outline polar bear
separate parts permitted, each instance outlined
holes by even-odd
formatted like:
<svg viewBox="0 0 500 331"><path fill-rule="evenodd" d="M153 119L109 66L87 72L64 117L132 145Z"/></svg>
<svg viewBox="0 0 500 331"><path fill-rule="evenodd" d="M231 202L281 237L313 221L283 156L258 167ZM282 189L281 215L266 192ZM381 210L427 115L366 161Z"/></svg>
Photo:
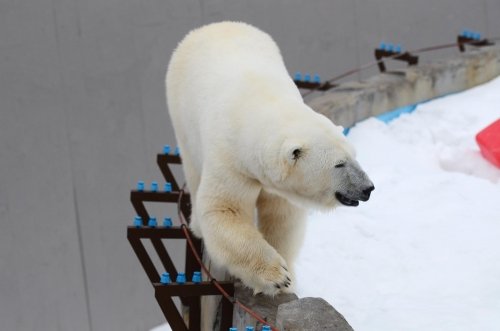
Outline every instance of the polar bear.
<svg viewBox="0 0 500 331"><path fill-rule="evenodd" d="M278 47L269 35L250 25L238 22L221 22L207 25L192 31L181 41L171 57L166 76L167 102L177 141L181 151L183 167L192 200L192 213L191 228L194 234L204 240L205 248L214 263L223 267L255 291L271 295L292 289L293 263L303 240L305 229L305 210L310 207L328 209L340 204L354 206L369 199L373 184L355 160L355 152L344 136L341 128L307 106L286 69Z"/></svg>

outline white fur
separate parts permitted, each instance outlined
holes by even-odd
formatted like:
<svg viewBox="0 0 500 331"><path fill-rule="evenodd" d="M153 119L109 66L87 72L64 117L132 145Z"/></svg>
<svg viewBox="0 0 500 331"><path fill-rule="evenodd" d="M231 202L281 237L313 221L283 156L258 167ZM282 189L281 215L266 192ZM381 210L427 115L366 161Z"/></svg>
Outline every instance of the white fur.
<svg viewBox="0 0 500 331"><path fill-rule="evenodd" d="M337 203L335 191L345 186L346 176L336 176L334 166L339 163L354 160L354 152L342 134L342 130L325 117L318 114L305 105L298 90L286 69L278 47L269 35L245 23L223 22L208 25L190 32L175 50L169 65L166 79L168 106L181 152L187 183L193 201L192 230L196 235L202 237L210 258L256 291L272 295L292 287L285 287L292 275L293 261L302 242L305 229L305 205L332 209ZM301 149L301 156L295 160L293 151ZM254 222L257 215L258 225Z"/></svg>

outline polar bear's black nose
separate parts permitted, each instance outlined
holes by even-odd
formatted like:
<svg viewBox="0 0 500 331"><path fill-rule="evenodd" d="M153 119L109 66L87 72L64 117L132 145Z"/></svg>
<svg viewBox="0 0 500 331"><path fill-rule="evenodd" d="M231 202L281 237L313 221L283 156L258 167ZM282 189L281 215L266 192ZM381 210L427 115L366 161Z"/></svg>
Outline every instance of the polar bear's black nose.
<svg viewBox="0 0 500 331"><path fill-rule="evenodd" d="M371 192L376 188L372 185L362 190L363 195L363 199L361 200L365 201L369 199Z"/></svg>

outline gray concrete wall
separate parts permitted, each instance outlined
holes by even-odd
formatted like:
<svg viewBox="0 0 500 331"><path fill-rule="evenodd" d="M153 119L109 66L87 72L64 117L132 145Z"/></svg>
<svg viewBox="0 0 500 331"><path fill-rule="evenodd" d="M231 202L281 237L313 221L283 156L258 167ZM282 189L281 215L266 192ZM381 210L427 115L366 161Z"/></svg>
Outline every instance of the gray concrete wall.
<svg viewBox="0 0 500 331"><path fill-rule="evenodd" d="M405 0L272 0L149 0L2 0L0 6L0 330L44 331L63 330L146 330L164 320L154 300L152 289L125 237L125 228L134 215L128 196L137 179L148 181L162 178L153 158L164 143L173 143L174 138L165 107L163 80L169 55L179 40L191 29L204 23L226 19L241 20L257 25L274 36L281 48L290 71L316 72L328 77L370 60L372 49L380 40L403 43L405 47L417 47L451 41L464 26L491 35L500 35L500 2L496 0L472 1L461 0L423 1Z"/></svg>
<svg viewBox="0 0 500 331"><path fill-rule="evenodd" d="M441 59L430 63L375 75L361 82L350 82L344 83L320 95L313 98L307 102L314 110L326 116L338 125L350 128L358 122L370 117L379 115L398 108L413 105L452 93L456 93L487 82L500 75L500 47L496 45L474 49L446 59Z"/></svg>

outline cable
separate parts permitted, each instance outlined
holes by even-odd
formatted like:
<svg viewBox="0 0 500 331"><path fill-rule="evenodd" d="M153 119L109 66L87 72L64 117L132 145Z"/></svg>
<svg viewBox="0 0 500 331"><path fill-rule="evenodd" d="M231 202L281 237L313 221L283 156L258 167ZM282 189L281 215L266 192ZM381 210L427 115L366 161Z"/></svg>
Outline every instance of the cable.
<svg viewBox="0 0 500 331"><path fill-rule="evenodd" d="M254 311L233 297L231 297L211 274L204 264L201 258L198 254L195 247L193 242L188 228L188 224L182 212L181 208L182 198L184 194L184 190L186 185L185 183L179 191L179 197L177 203L178 216L181 222L181 227L183 231L184 235L193 254L198 263L207 276L210 281L226 299L234 305L237 305L244 310L253 317L264 325L269 325L273 331L280 331L274 326L266 321L259 315Z"/></svg>

